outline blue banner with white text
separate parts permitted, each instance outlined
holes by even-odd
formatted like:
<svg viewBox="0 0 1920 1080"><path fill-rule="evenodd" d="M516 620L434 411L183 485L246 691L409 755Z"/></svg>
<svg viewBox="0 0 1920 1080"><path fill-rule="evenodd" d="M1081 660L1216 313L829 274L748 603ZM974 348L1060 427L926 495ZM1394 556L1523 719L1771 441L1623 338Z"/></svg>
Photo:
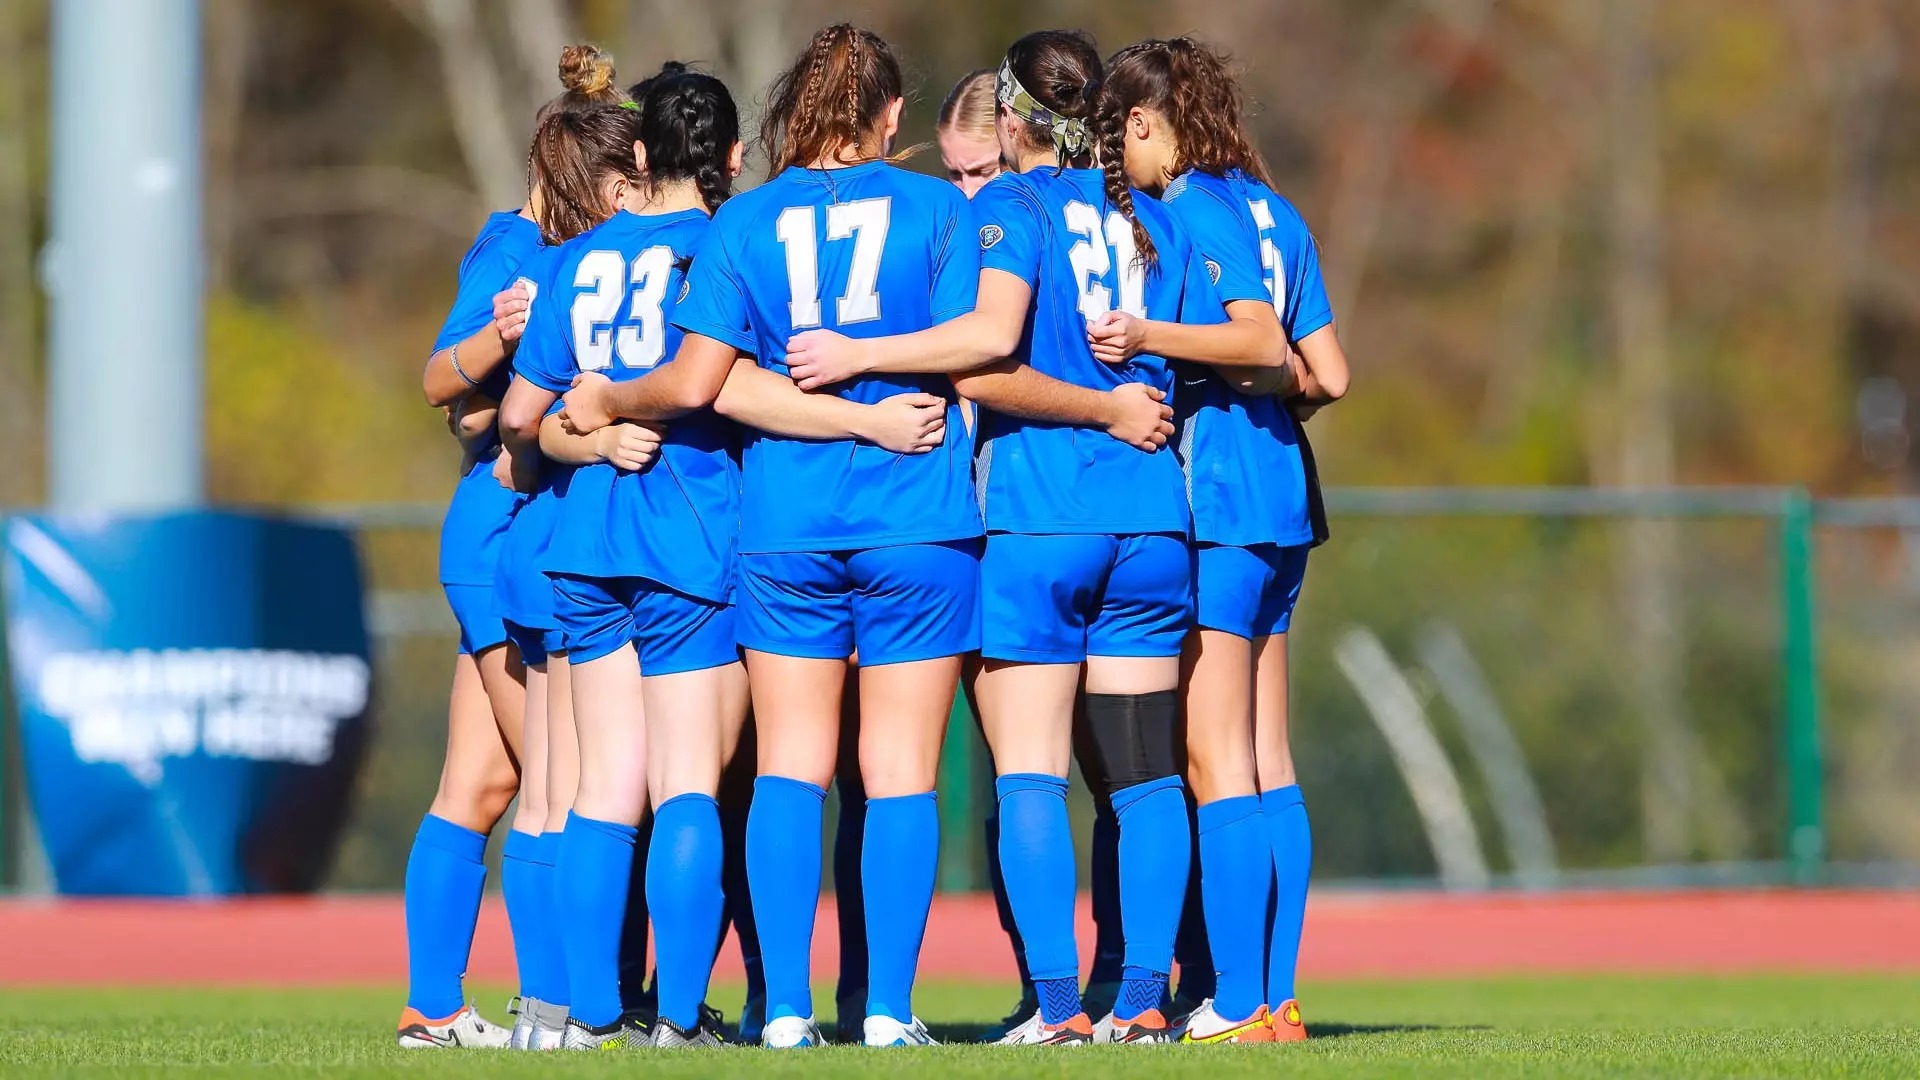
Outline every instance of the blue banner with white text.
<svg viewBox="0 0 1920 1080"><path fill-rule="evenodd" d="M336 528L237 514L196 512L147 516L63 515L19 516L5 521L3 585L7 657L29 801L59 892L83 895L215 895L308 891L320 885L341 830L367 731L371 674L358 559L351 534Z"/></svg>

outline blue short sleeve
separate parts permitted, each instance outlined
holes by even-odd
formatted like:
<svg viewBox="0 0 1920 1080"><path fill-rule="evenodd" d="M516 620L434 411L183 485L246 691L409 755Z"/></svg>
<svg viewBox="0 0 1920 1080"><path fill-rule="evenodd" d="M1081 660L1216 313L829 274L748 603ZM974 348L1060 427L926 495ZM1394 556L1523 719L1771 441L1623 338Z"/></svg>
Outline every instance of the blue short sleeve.
<svg viewBox="0 0 1920 1080"><path fill-rule="evenodd" d="M509 285L516 271L538 246L538 232L531 222L515 214L499 213L491 216L461 262L456 298L430 351L436 352L465 340L482 330L493 318L492 297Z"/></svg>
<svg viewBox="0 0 1920 1080"><path fill-rule="evenodd" d="M523 277L532 287L533 298L530 302L528 320L513 359L514 371L532 383L554 393L566 393L577 370L565 317L559 310L563 305L560 290L553 288L554 277L543 281Z"/></svg>
<svg viewBox="0 0 1920 1080"><path fill-rule="evenodd" d="M1188 244L1180 253L1184 258L1184 279L1181 297L1179 322L1191 325L1207 325L1229 321L1220 296L1214 285L1208 262L1198 247ZM1260 293L1265 297L1264 287Z"/></svg>
<svg viewBox="0 0 1920 1080"><path fill-rule="evenodd" d="M1333 322L1334 317L1319 264L1317 245L1303 220L1296 214L1285 214L1277 221L1273 236L1287 274L1286 309L1280 314L1289 339L1297 342Z"/></svg>
<svg viewBox="0 0 1920 1080"><path fill-rule="evenodd" d="M1222 303L1246 300L1271 301L1261 260L1257 230L1243 207L1237 208L1224 200L1219 192L1199 185L1179 184L1167 203L1203 258Z"/></svg>
<svg viewBox="0 0 1920 1080"><path fill-rule="evenodd" d="M974 220L967 200L956 191L944 208L946 219L936 232L930 310L932 322L938 325L971 311L976 307L980 264L979 248L975 242Z"/></svg>
<svg viewBox="0 0 1920 1080"><path fill-rule="evenodd" d="M737 264L732 254L734 243L731 235L735 230L723 206L696 252L687 275L684 294L675 307L672 322L684 332L702 335L725 343L744 353L757 354L758 350L750 319L750 309Z"/></svg>
<svg viewBox="0 0 1920 1080"><path fill-rule="evenodd" d="M1038 207L1013 178L1003 174L976 194L971 207L979 238L980 269L996 269L1015 275L1036 289L1039 283L1041 245L1044 233Z"/></svg>

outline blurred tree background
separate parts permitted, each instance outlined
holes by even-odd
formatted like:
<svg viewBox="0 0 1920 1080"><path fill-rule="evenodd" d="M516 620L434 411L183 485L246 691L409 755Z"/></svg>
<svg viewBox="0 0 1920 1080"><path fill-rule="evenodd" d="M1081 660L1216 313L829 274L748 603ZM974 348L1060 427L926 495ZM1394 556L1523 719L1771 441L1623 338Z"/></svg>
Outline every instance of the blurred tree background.
<svg viewBox="0 0 1920 1080"><path fill-rule="evenodd" d="M847 17L892 40L911 74L906 138L927 138L945 88L1031 28L1081 26L1108 52L1141 37L1195 33L1235 54L1277 184L1316 229L1357 392L1313 424L1324 475L1335 484L1798 484L1826 494L1910 491L1920 455L1909 432L1920 375L1920 78L1920 4L1894 0L985 0L964 4L772 0L204 0L209 493L218 503L265 506L445 500L458 457L437 415L421 403L417 372L454 288L455 264L486 211L518 205L532 111L553 92L560 45L590 39L612 52L627 83L672 57L707 64L750 106L814 27ZM1309 587L1300 694L1304 715L1360 713L1335 673L1334 630L1359 621L1401 652L1437 612L1463 623L1535 771L1550 768L1547 815L1601 818L1566 854L1570 865L1773 857L1771 561L1761 530L1706 544L1667 525L1431 528L1409 522L1347 530ZM46 232L47 1L0 4L0 391L0 505L33 505L42 495L43 314L34 265ZM383 736L364 790L363 818L394 822L350 837L338 881L391 885L437 764L446 641L392 647L383 660ZM1374 793L1319 816L1324 866L1359 875L1427 874L1433 868L1390 764L1362 721L1305 737L1306 776ZM392 588L431 588L431 535L368 541L373 579ZM1891 737L1913 761L1911 725L1865 739L1857 760L1885 762ZM1864 854L1920 859L1912 821L1896 840L1861 841ZM1873 655L1843 651L1838 668L1878 671ZM1877 774L1860 797L1883 800L1898 777ZM1568 742L1571 724L1611 728L1596 741ZM1879 691L1840 688L1844 701L1879 702ZM1502 603L1488 591L1511 588L1534 599ZM124 86L124 108L141 108L141 87ZM1886 555L1863 543L1850 567Z"/></svg>

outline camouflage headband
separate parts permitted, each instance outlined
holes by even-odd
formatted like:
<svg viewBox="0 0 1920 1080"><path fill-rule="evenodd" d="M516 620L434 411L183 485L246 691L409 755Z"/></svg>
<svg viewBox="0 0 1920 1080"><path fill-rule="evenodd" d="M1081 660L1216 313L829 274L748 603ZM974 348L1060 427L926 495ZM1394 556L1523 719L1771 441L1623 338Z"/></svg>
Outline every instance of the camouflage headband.
<svg viewBox="0 0 1920 1080"><path fill-rule="evenodd" d="M1030 124L1050 130L1054 151L1061 162L1087 154L1092 144L1091 132L1085 119L1063 117L1039 102L1022 86L1014 75L1008 61L1003 60L996 82L997 101L1011 110L1015 116Z"/></svg>

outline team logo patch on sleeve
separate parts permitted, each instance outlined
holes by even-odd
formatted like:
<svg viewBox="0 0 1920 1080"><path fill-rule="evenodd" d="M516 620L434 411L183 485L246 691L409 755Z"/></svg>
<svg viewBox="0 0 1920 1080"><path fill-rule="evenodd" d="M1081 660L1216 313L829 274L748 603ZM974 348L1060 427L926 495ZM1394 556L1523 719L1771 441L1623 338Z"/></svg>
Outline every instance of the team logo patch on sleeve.
<svg viewBox="0 0 1920 1080"><path fill-rule="evenodd" d="M979 231L980 245L983 250L991 248L1003 239L1005 234L1002 227L993 224L989 224L982 227Z"/></svg>
<svg viewBox="0 0 1920 1080"><path fill-rule="evenodd" d="M1221 275L1221 268L1219 263L1207 258L1204 262L1211 281L1213 284L1217 285Z"/></svg>
<svg viewBox="0 0 1920 1080"><path fill-rule="evenodd" d="M680 288L676 302L684 302L687 298L690 292L690 278L683 278L681 289Z"/></svg>

